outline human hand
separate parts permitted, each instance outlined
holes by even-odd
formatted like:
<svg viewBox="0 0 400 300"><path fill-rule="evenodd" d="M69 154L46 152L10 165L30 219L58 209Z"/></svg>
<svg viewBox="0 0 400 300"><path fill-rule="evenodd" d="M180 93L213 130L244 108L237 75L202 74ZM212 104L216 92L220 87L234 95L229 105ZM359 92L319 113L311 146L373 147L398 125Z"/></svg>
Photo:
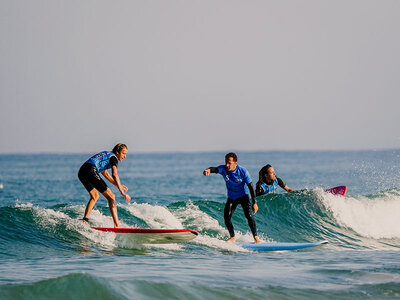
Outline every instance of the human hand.
<svg viewBox="0 0 400 300"><path fill-rule="evenodd" d="M255 202L255 204L253 204L253 213L256 214L258 210L258 206Z"/></svg>
<svg viewBox="0 0 400 300"><path fill-rule="evenodd" d="M210 174L210 169L207 169L203 171L203 175L205 176L209 176Z"/></svg>
<svg viewBox="0 0 400 300"><path fill-rule="evenodd" d="M131 201L131 197L127 194L125 194L126 196L125 195L126 201L126 202L130 202Z"/></svg>

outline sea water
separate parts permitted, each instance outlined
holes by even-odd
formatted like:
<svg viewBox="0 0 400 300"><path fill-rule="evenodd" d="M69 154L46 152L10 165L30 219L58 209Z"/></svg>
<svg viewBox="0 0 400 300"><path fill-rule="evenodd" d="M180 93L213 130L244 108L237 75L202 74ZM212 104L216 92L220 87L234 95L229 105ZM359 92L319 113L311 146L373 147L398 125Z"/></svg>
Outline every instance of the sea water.
<svg viewBox="0 0 400 300"><path fill-rule="evenodd" d="M128 186L132 201L128 204L117 192L118 212L122 227L167 228L190 228L199 231L199 236L187 244L141 245L114 234L91 230L80 221L89 197L77 177L78 168L91 154L60 154L0 155L0 299L281 299L299 299L320 298L333 299L400 298L400 150L382 151L302 151L238 152L239 164L248 169L255 184L260 167L268 163L273 165L277 174L290 187L300 191L292 193L280 192L258 198L259 210L255 216L259 237L265 242L311 242L326 239L329 244L303 250L255 253L223 241L228 235L223 219L226 190L223 178L216 173L204 178L202 171L208 167L223 164L225 153L180 153L146 154L129 153L118 169L122 183ZM90 216L91 226L113 227L106 199L101 197ZM250 242L252 238L240 205L232 218L238 240ZM322 189L347 184L348 190L346 198L325 193Z"/></svg>

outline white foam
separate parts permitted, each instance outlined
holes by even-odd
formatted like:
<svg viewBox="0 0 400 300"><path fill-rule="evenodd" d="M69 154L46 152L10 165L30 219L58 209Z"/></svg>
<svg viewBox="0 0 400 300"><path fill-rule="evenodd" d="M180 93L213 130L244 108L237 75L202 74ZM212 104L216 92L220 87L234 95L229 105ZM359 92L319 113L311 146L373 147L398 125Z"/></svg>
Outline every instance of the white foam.
<svg viewBox="0 0 400 300"><path fill-rule="evenodd" d="M150 228L163 229L183 229L183 225L166 207L160 206L155 206L145 203L139 204L135 202L127 205L122 203L121 206L129 212L136 217L144 221ZM183 249L183 246L178 244L150 244L146 245L143 245L149 248L158 248L166 250L173 250L177 251ZM118 238L121 247L130 247L130 240L128 236L119 235Z"/></svg>
<svg viewBox="0 0 400 300"><path fill-rule="evenodd" d="M199 231L206 230L211 230L219 232L221 234L225 235L229 232L225 228L221 227L218 221L199 209L201 208L197 207L199 206L194 205L192 201L187 201L186 206L178 210L174 211L174 215L183 223L188 223Z"/></svg>
<svg viewBox="0 0 400 300"><path fill-rule="evenodd" d="M188 201L185 208L183 207L173 212L176 217L183 223L188 224L187 227L191 228L195 228L199 231L207 230L211 230L217 233L217 237L212 237L205 235L200 235L192 242L210 247L233 251L247 251L233 243L228 243L223 240L229 236L228 230L220 225L218 221L207 214L200 209L199 206L195 205L192 201ZM243 234L239 231L235 231L235 236L237 241L242 242L253 242L254 240L252 234L249 232Z"/></svg>
<svg viewBox="0 0 400 300"><path fill-rule="evenodd" d="M133 215L138 218L142 220L148 224L150 228L165 229L163 228L178 229L183 229L183 225L166 207L160 206L153 206L149 204L145 203L141 204L133 203L129 205L121 205Z"/></svg>
<svg viewBox="0 0 400 300"><path fill-rule="evenodd" d="M212 237L205 235L199 234L191 243L203 245L210 247L232 251L248 251L232 243L227 243L223 240L229 235L227 230L221 226L220 226L218 221L200 210L198 206L194 205L191 201L188 201L185 207L180 208L170 211L167 207L159 206L154 206L146 203L142 204L134 203L126 205L125 204L121 205L134 216L144 221L152 228L170 228L183 229L183 223L185 223L187 228L192 228L199 231L206 230L217 231L217 237ZM163 245L146 245L149 247L155 247L170 250L182 250L185 246L177 244L167 244ZM236 237L238 241L247 242L252 242L254 237L249 233L243 234L239 231L236 232Z"/></svg>
<svg viewBox="0 0 400 300"><path fill-rule="evenodd" d="M249 251L231 242L226 242L223 240L216 238L204 235L199 235L193 242L200 245L204 245L213 248L215 248L237 252L247 252Z"/></svg>
<svg viewBox="0 0 400 300"><path fill-rule="evenodd" d="M139 204L135 203L128 205L121 205L132 214L146 222L152 228L174 228L179 229L183 228L182 222L189 223L188 227L200 230L212 230L217 232L217 237L212 237L200 234L193 242L198 244L220 249L232 251L247 251L233 243L226 243L223 239L227 237L228 233L226 229L219 225L218 221L200 210L200 208L189 201L186 206L176 210L170 211L166 207L158 206L153 206L149 204ZM73 230L90 240L104 247L120 247L132 249L145 248L158 248L166 250L180 251L184 249L185 245L175 244L153 245L141 245L127 235L104 232L94 230L87 226L77 219L73 219L63 212L48 208L41 208L29 203L27 204L17 204L16 207L32 211L35 218L35 222L41 226L49 230L53 230L56 225L63 223L69 230ZM90 216L90 221L92 226L106 227L113 227L112 217L104 215L97 209L93 209ZM252 235L248 232L243 235L240 231L236 231L236 241L249 242L253 241ZM71 206L67 208L79 215L83 215L85 208L84 204L77 206ZM120 220L121 227L127 227L126 223Z"/></svg>
<svg viewBox="0 0 400 300"><path fill-rule="evenodd" d="M32 211L34 216L38 219L39 224L46 226L52 226L56 224L61 220L69 220L70 218L69 216L61 212L50 209L41 208L33 205L32 203L29 203L25 204L16 204L16 207L20 208L24 210L30 210Z"/></svg>
<svg viewBox="0 0 400 300"><path fill-rule="evenodd" d="M340 225L350 228L362 236L378 239L383 238L400 238L400 193L391 191L384 193L373 199L361 196L357 197L347 197L337 196L321 192L319 195L323 203L331 212Z"/></svg>
<svg viewBox="0 0 400 300"><path fill-rule="evenodd" d="M54 230L55 226L62 223L65 224L68 229L79 233L90 240L103 246L109 246L114 247L119 246L116 240L116 235L112 233L106 233L91 229L89 226L85 225L81 220L73 219L66 214L62 212L51 209L42 208L29 203L25 204L16 204L16 207L26 210L31 210L35 219L36 224L50 231ZM91 214L90 219L93 226L113 227L113 222L111 217L103 215L100 211L94 209ZM78 206L74 206L68 208L82 215L84 212L85 206L82 205Z"/></svg>

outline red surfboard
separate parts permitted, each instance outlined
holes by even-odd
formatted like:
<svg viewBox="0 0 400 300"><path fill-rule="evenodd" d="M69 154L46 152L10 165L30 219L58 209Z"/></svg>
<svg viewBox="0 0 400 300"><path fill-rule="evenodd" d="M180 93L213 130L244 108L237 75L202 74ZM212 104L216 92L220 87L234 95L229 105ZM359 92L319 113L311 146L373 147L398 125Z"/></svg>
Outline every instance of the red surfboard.
<svg viewBox="0 0 400 300"><path fill-rule="evenodd" d="M195 238L198 234L197 230L188 229L159 229L137 228L117 228L95 227L90 227L93 229L105 232L112 232L118 234L123 234L132 238L141 243L155 244L178 243L187 242Z"/></svg>
<svg viewBox="0 0 400 300"><path fill-rule="evenodd" d="M332 193L332 194L345 196L345 195L347 191L347 186L339 186L331 188L325 190L325 192Z"/></svg>

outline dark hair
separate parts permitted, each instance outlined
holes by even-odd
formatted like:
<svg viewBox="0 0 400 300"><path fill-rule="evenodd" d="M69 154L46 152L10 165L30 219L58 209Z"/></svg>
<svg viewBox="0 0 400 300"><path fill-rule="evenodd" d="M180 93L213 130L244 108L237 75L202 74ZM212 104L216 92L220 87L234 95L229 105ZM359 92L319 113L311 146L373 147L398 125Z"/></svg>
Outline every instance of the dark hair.
<svg viewBox="0 0 400 300"><path fill-rule="evenodd" d="M238 157L237 156L235 153L231 152L229 154L228 152L225 156L225 161L226 161L231 157L232 157L234 162L237 162Z"/></svg>
<svg viewBox="0 0 400 300"><path fill-rule="evenodd" d="M259 182L265 182L266 184L265 179L265 175L268 171L268 169L272 167L270 164L268 164L264 166L260 169L259 174Z"/></svg>
<svg viewBox="0 0 400 300"><path fill-rule="evenodd" d="M115 155L116 154L120 152L125 148L128 149L128 147L124 144L120 143L116 145L115 145L112 151Z"/></svg>

